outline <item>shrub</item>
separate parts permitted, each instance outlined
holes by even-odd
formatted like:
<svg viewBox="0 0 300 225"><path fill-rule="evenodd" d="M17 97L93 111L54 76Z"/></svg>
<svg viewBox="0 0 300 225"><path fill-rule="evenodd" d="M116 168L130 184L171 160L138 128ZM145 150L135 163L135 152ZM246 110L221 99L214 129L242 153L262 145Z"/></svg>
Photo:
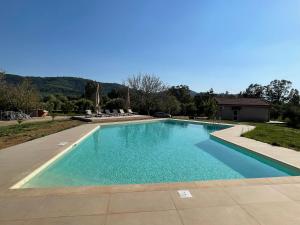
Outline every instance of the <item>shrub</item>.
<svg viewBox="0 0 300 225"><path fill-rule="evenodd" d="M288 126L290 126L296 128L300 128L300 107L298 106L289 106L285 111L283 116L287 121Z"/></svg>
<svg viewBox="0 0 300 225"><path fill-rule="evenodd" d="M76 106L79 112L84 113L86 109L87 110L93 110L94 106L93 102L92 101L87 99L82 98L78 100L75 103Z"/></svg>
<svg viewBox="0 0 300 225"><path fill-rule="evenodd" d="M121 98L117 98L113 99L107 102L105 106L106 108L111 109L121 109L125 108L125 100Z"/></svg>

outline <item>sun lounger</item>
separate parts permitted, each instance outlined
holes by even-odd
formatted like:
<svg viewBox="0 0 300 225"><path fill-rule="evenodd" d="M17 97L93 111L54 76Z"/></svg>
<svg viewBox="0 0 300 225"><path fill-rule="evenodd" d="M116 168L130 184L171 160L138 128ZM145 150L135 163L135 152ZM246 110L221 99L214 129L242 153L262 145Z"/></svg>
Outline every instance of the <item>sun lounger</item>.
<svg viewBox="0 0 300 225"><path fill-rule="evenodd" d="M85 117L92 117L93 115L91 111L92 110L85 110L85 113L86 111Z"/></svg>
<svg viewBox="0 0 300 225"><path fill-rule="evenodd" d="M113 110L112 114L115 116L119 116L119 114L118 110L114 109Z"/></svg>
<svg viewBox="0 0 300 225"><path fill-rule="evenodd" d="M105 117L110 116L106 114L101 112L98 112L96 115L96 117Z"/></svg>
<svg viewBox="0 0 300 225"><path fill-rule="evenodd" d="M119 111L121 116L127 116L131 114L125 113L123 109L119 109Z"/></svg>
<svg viewBox="0 0 300 225"><path fill-rule="evenodd" d="M133 110L129 109L127 110L129 114L133 115L137 115L137 113L132 111Z"/></svg>
<svg viewBox="0 0 300 225"><path fill-rule="evenodd" d="M113 114L109 111L111 110L105 109L105 115L109 116L113 116Z"/></svg>

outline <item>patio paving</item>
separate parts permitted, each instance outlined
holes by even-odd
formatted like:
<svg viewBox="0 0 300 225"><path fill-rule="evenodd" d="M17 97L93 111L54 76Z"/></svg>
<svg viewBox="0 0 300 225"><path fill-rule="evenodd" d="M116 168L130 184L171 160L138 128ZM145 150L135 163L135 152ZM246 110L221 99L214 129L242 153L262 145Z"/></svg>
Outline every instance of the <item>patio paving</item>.
<svg viewBox="0 0 300 225"><path fill-rule="evenodd" d="M290 197L290 192L286 195L281 192L282 188L287 187L287 184L271 184L267 185L257 184L250 184L246 185L237 185L229 187L206 187L190 189L193 198L181 199L176 191L172 190L162 191L142 191L103 193L103 189L96 187L92 193L87 192L69 193L62 194L46 192L39 196L26 196L2 195L0 198L0 224L6 225L11 224L23 224L27 225L38 224L42 225L55 224L79 224L92 225L96 224L111 225L115 225L119 224L128 225L154 224L161 225L177 224L186 225L202 224L209 225L274 225L278 224L293 225L300 224L300 202ZM299 184L290 183L288 189L299 188Z"/></svg>
<svg viewBox="0 0 300 225"><path fill-rule="evenodd" d="M228 180L208 181L203 182L173 183L138 185L123 185L109 186L79 187L27 189L8 189L13 185L69 146L74 142L96 128L98 124L87 124L35 140L0 151L0 225L101 225L245 225L300 225L300 177L265 178L257 179ZM191 192L192 198L181 199L178 193L179 189L186 189ZM58 146L57 144L64 141L69 143L65 146Z"/></svg>

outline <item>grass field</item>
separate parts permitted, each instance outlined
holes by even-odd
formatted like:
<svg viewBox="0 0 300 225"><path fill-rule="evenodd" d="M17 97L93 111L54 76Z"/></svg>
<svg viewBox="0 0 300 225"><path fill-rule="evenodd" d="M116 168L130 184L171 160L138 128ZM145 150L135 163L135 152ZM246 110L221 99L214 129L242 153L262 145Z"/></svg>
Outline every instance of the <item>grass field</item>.
<svg viewBox="0 0 300 225"><path fill-rule="evenodd" d="M1 149L18 144L31 140L51 134L67 129L73 127L83 124L83 122L74 120L59 120L55 121L38 122L32 123L26 123L18 125L0 126L0 149Z"/></svg>
<svg viewBox="0 0 300 225"><path fill-rule="evenodd" d="M250 123L244 122L241 124L246 124L255 126L257 127L253 130L242 135L244 137L271 144L271 145L284 147L296 150L296 151L300 151L300 129L290 128L289 126L288 128L286 124L278 124L256 123ZM200 121L207 122L213 122L233 124L238 124L238 122L217 120L216 121L210 120L205 120L201 119ZM188 117L176 117L179 119L188 119Z"/></svg>
<svg viewBox="0 0 300 225"><path fill-rule="evenodd" d="M268 143L275 146L280 146L296 150L296 151L300 151L300 129L296 129L285 126L287 125L281 124L272 124L256 123L250 125L255 125L256 127L255 129L242 135L242 136L253 139L263 142Z"/></svg>

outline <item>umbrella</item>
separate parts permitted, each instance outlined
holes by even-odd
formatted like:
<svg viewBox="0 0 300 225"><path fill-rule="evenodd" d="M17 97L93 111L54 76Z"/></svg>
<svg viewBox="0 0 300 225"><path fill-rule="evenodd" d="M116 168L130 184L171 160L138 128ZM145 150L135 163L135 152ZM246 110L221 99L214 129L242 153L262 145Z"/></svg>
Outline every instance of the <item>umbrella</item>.
<svg viewBox="0 0 300 225"><path fill-rule="evenodd" d="M127 110L130 109L130 97L129 88L128 86L127 95L126 104Z"/></svg>
<svg viewBox="0 0 300 225"><path fill-rule="evenodd" d="M100 108L100 87L98 82L96 92L95 104L95 108L97 115L99 113L101 109Z"/></svg>

